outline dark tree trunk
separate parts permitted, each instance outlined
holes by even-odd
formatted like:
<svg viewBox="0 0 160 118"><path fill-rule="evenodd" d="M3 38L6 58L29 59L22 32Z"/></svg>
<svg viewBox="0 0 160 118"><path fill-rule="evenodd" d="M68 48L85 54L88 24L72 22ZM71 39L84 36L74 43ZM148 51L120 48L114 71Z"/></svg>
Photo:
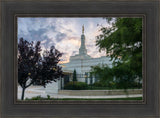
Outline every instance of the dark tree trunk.
<svg viewBox="0 0 160 118"><path fill-rule="evenodd" d="M22 88L22 93L21 100L24 100L24 96L25 90L27 88Z"/></svg>

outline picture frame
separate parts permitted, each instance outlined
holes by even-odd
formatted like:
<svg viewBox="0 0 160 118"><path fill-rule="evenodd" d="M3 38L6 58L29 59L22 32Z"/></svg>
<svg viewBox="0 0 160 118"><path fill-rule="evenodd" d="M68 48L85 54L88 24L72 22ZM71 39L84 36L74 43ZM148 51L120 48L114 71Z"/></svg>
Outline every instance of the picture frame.
<svg viewBox="0 0 160 118"><path fill-rule="evenodd" d="M2 12L1 10L1 76L0 83L1 89L0 96L1 116L6 118L13 117L79 117L108 117L127 118L131 117L136 118L150 117L155 118L160 116L160 112L159 108L160 102L160 97L159 84L160 80L159 69L159 52L158 48L160 44L159 41L159 9L159 1L125 1L117 1L119 0L111 1L106 0L98 1L74 1L70 0L64 1L26 1L15 1L17 0L7 1L1 1ZM16 77L17 70L15 69L17 60L16 53L17 48L16 47L17 44L15 28L15 18L19 13L22 16L49 16L70 17L70 16L74 17L99 16L129 16L127 17L139 16L143 17L145 26L144 31L144 47L143 49L145 53L143 53L144 58L143 62L144 78L144 101L139 102L139 101L98 101L89 102L87 101L67 101L69 102L61 101L52 102L50 101L34 101L28 102L22 101L18 102L15 100L16 96L16 86L17 84Z"/></svg>
<svg viewBox="0 0 160 118"><path fill-rule="evenodd" d="M15 46L14 51L15 55L17 55L17 42L18 32L17 34L18 28L18 22L17 24L18 18L30 18L28 17L37 18L55 18L53 17L59 18L64 17L64 16L68 18L85 18L90 17L90 18L103 17L114 17L112 16L119 18L119 17L134 18L142 18L142 36L143 48L142 46L143 54L143 59L142 57L143 63L142 72L143 77L142 82L142 100L77 100L42 100L32 100L26 101L22 100L18 100L17 96L18 92L17 88L18 84L17 82L18 80L18 72L15 73L14 80L15 85L14 88L14 95L15 95L14 99L14 103L17 104L65 104L63 103L68 104L145 104L146 102L146 85L145 87L146 77L145 69L146 63L145 64L146 60L145 61L146 54L144 50L145 50L146 43L145 38L145 32L146 16L142 14L133 14L135 15L129 14L121 14L123 15L114 14L110 15L106 14L85 14L80 15L78 14L70 14L72 15L64 14L26 14L16 14L14 17L14 22L15 40ZM15 62L15 69L13 70L18 70L17 57L15 56L14 58Z"/></svg>

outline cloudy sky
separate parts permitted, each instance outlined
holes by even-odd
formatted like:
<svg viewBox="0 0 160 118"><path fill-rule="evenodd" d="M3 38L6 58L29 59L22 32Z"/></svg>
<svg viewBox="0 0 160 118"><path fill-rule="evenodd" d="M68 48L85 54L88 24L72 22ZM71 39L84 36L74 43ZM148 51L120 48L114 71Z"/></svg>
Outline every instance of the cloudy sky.
<svg viewBox="0 0 160 118"><path fill-rule="evenodd" d="M41 41L41 44L42 50L49 49L53 44L61 53L62 51L63 55L61 59L63 63L67 62L69 61L69 57L79 53L79 48L81 43L81 39L80 39L82 32L82 27L84 24L84 32L86 39L86 46L88 54L89 55L94 58L102 56L106 55L105 54L105 52L101 52L101 54L98 50L98 47L95 46L96 36L100 34L101 32L99 31L101 27L101 25L107 27L109 26L105 19L101 18L57 18L43 18L39 17L35 18L25 17L19 17L18 20L18 39L22 37L26 40L35 42L37 41Z"/></svg>

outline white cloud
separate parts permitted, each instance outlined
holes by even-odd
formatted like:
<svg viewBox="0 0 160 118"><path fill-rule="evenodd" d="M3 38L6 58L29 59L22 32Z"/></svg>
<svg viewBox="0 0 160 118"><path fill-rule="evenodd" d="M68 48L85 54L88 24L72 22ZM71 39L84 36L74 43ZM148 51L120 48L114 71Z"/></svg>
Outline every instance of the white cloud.
<svg viewBox="0 0 160 118"><path fill-rule="evenodd" d="M52 45L53 45L60 51L65 54L62 58L62 60L67 61L69 61L69 57L79 51L82 29L82 25L84 24L85 29L86 43L86 47L90 56L95 57L104 56L106 52L99 53L99 52L95 45L96 38L95 37L100 33L99 31L100 27L97 27L97 24L101 24L104 26L108 26L107 22L104 19L100 18L19 18L18 21L18 37L25 37L25 39L30 40L34 40L36 39L41 41L42 49L43 50L47 49Z"/></svg>
<svg viewBox="0 0 160 118"><path fill-rule="evenodd" d="M41 40L41 44L43 44L47 42L47 40L43 40L42 42Z"/></svg>

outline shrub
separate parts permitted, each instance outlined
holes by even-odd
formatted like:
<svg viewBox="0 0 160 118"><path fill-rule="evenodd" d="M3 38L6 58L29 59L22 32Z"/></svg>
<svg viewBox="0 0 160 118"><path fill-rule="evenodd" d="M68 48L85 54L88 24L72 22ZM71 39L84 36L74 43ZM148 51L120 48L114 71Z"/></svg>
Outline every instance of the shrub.
<svg viewBox="0 0 160 118"><path fill-rule="evenodd" d="M93 89L94 87L97 88L97 86L100 90L100 88L111 89L116 89L116 83L111 81L109 82L103 82L105 83L99 82L95 82L92 86Z"/></svg>
<svg viewBox="0 0 160 118"><path fill-rule="evenodd" d="M50 99L50 95L47 95L47 99Z"/></svg>
<svg viewBox="0 0 160 118"><path fill-rule="evenodd" d="M47 99L46 97L41 97L41 95L38 96L36 96L31 98L27 98L24 100L55 100L55 98L51 98L50 95L47 95Z"/></svg>
<svg viewBox="0 0 160 118"><path fill-rule="evenodd" d="M31 100L41 100L42 98L40 95L39 96L33 97L32 96ZM27 98L26 100L28 100Z"/></svg>
<svg viewBox="0 0 160 118"><path fill-rule="evenodd" d="M99 82L95 82L93 85L93 86L98 87L103 87L103 84Z"/></svg>
<svg viewBox="0 0 160 118"><path fill-rule="evenodd" d="M64 89L73 90L85 90L89 87L88 86L86 83L82 82L71 82L67 83L64 87Z"/></svg>

